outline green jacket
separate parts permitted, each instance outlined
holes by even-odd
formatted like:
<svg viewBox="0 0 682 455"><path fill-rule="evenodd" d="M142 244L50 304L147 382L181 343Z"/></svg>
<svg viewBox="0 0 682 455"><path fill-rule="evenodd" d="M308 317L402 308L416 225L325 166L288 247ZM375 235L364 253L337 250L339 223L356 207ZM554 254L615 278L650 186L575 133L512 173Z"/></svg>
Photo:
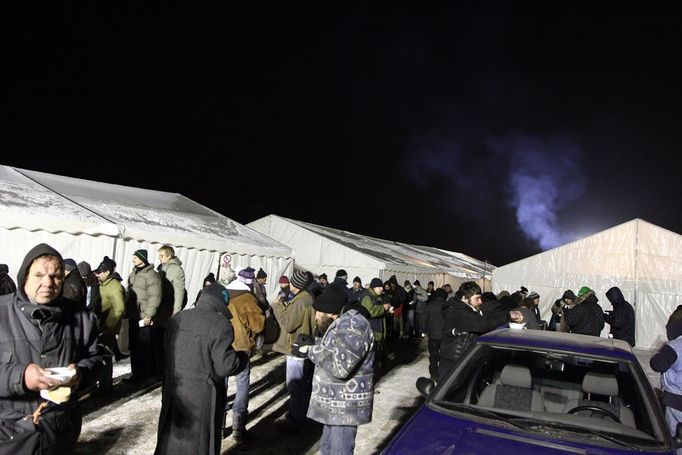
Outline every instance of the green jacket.
<svg viewBox="0 0 682 455"><path fill-rule="evenodd" d="M118 334L125 309L125 292L124 288L120 282L112 277L109 277L106 281L100 284L99 291L99 299L95 304L94 311L98 319L97 323L100 333L104 335L113 334Z"/></svg>
<svg viewBox="0 0 682 455"><path fill-rule="evenodd" d="M385 311L381 297L376 294L373 289L369 288L359 303L366 309L367 309L371 317L370 322L374 335L375 342L378 344L382 343L384 339L386 331L385 320Z"/></svg>
<svg viewBox="0 0 682 455"><path fill-rule="evenodd" d="M276 301L272 306L274 314L281 327L279 336L273 347L274 351L287 355L291 354L291 346L299 334L303 334L314 336L316 330L315 311L312 306L314 298L308 291L301 291L286 305L280 301Z"/></svg>

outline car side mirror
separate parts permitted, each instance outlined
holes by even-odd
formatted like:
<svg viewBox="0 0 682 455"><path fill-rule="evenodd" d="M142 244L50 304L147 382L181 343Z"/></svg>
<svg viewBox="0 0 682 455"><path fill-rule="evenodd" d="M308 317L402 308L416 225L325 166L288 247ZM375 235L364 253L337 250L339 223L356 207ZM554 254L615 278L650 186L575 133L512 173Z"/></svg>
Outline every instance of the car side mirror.
<svg viewBox="0 0 682 455"><path fill-rule="evenodd" d="M681 422L677 424L676 429L676 433L674 439L675 448L681 448L682 446L682 422Z"/></svg>
<svg viewBox="0 0 682 455"><path fill-rule="evenodd" d="M427 397L431 393L435 387L435 383L431 379L424 377L419 377L416 383L416 386L420 393L423 397Z"/></svg>

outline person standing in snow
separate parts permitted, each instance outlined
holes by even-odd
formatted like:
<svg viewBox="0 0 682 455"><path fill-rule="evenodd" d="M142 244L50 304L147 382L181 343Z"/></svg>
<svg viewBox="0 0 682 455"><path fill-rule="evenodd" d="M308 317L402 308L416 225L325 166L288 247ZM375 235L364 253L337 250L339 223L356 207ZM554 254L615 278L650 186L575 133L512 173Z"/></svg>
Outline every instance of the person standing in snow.
<svg viewBox="0 0 682 455"><path fill-rule="evenodd" d="M158 249L158 256L160 263L157 270L162 282L162 297L165 306L172 306L172 315L180 311L186 306L187 300L187 294L185 288L185 273L182 267L182 262L175 255L174 249L171 246L165 245Z"/></svg>
<svg viewBox="0 0 682 455"><path fill-rule="evenodd" d="M605 322L610 325L610 332L614 339L619 339L628 342L631 346L635 347L635 317L634 310L631 304L626 301L621 291L618 287L612 287L606 292L606 296L613 306L613 310L605 312Z"/></svg>
<svg viewBox="0 0 682 455"><path fill-rule="evenodd" d="M315 364L313 384L313 389L307 414L309 418L324 425L320 443L320 454L325 455L349 455L354 453L357 426L371 422L373 407L374 341L373 332L368 319L370 315L363 306L357 303L344 307L347 298L344 290L340 287L332 284L313 303L317 324L323 334L321 340L313 345L298 345L292 353L307 358Z"/></svg>
<svg viewBox="0 0 682 455"><path fill-rule="evenodd" d="M267 275L263 269L259 267L259 269L255 276L255 282L253 285L253 292L263 312L269 311L270 305L267 299L267 291L266 289Z"/></svg>
<svg viewBox="0 0 682 455"><path fill-rule="evenodd" d="M245 367L248 355L242 352L235 352L232 346L234 335L228 314L229 293L221 284L215 283L205 288L194 309L177 313L169 320L164 342L167 368L165 373L162 390L162 405L159 419L155 455L173 455L199 454L216 455L220 453L223 420L226 396L225 377L240 373Z"/></svg>
<svg viewBox="0 0 682 455"><path fill-rule="evenodd" d="M62 293L63 298L77 309L86 309L87 299L87 292L86 285L77 268L77 264L74 259L69 258L64 259L65 269L65 275Z"/></svg>
<svg viewBox="0 0 682 455"><path fill-rule="evenodd" d="M426 306L429 299L429 295L425 289L421 287L419 280L415 280L414 285L415 295L416 299L415 316L415 327L417 336L425 337L424 323L423 319L425 315Z"/></svg>
<svg viewBox="0 0 682 455"><path fill-rule="evenodd" d="M565 307L562 311L562 325L564 321L569 328L571 333L575 333L595 336L599 336L604 326L605 321L604 317L604 313L593 290L584 285L580 290L574 305L572 308Z"/></svg>

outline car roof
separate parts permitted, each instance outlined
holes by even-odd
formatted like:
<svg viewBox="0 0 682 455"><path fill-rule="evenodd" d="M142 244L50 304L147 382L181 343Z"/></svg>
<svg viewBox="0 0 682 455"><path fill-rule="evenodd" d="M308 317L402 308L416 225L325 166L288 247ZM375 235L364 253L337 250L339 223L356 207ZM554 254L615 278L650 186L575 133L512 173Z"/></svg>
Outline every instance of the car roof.
<svg viewBox="0 0 682 455"><path fill-rule="evenodd" d="M622 359L637 360L629 344L622 340L568 333L538 330L521 330L505 328L487 333L479 337L476 342L487 344L501 344L526 348L533 347L550 350L565 351L608 357L617 357Z"/></svg>

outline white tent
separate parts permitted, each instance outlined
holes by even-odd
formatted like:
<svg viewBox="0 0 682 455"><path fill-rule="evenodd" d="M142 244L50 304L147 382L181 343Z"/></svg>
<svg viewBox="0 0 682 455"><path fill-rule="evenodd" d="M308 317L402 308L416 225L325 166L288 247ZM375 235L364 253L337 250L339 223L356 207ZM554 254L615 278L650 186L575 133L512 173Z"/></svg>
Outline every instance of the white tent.
<svg viewBox="0 0 682 455"><path fill-rule="evenodd" d="M247 224L247 226L292 248L297 266L317 274L326 273L331 281L337 269L345 269L351 282L354 276L359 276L364 284L375 277L386 280L395 274L399 282L418 279L425 288L428 281L433 281L437 287L449 282L455 289L462 281L473 280L482 281L489 277L492 266L465 255L435 248L405 244L365 236L273 215L269 215Z"/></svg>
<svg viewBox="0 0 682 455"><path fill-rule="evenodd" d="M26 252L34 245L45 242L58 249L64 256L73 258L78 262L86 260L94 269L106 254L116 261L118 272L126 279L132 267L131 258L134 251L141 248L148 249L150 262L156 262L158 248L165 244L173 246L185 270L188 295L191 302L201 287L204 277L210 272L218 273L220 256L228 252L237 266L263 267L270 276L291 272L293 265L291 249L179 194L123 186L59 176L0 165L0 262L9 264L11 275L15 276ZM270 293L275 291L277 281L272 279Z"/></svg>
<svg viewBox="0 0 682 455"><path fill-rule="evenodd" d="M670 314L682 301L682 236L640 219L635 219L588 237L495 269L493 273L493 289L496 293L504 290L515 291L522 285L541 295L541 311L543 318L549 319L551 306L568 288L576 292L584 285L594 290L603 308L609 310L613 307L604 295L609 288L616 286L622 290L624 297L635 307L636 325L636 343L638 347L653 348L666 338L665 325ZM602 335L608 334L608 323Z"/></svg>

